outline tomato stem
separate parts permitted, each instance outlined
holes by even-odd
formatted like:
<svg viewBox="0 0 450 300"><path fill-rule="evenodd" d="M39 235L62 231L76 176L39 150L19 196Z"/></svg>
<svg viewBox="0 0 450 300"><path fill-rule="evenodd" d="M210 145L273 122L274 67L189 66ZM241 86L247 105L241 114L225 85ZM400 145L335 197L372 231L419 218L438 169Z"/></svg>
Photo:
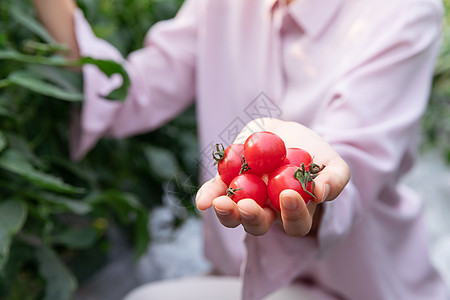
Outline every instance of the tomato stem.
<svg viewBox="0 0 450 300"><path fill-rule="evenodd" d="M237 189L236 189L229 187L226 191L227 196L230 197L233 195L238 194L235 192L242 190L243 190L243 188Z"/></svg>
<svg viewBox="0 0 450 300"><path fill-rule="evenodd" d="M308 194L314 198L318 198L315 194L315 183L313 179L318 176L318 174L323 168L315 164L311 164L310 169L310 171L307 171L305 166L304 163L301 163L301 166L295 171L294 176L300 183L304 191ZM308 182L312 182L312 194L311 192L307 190Z"/></svg>
<svg viewBox="0 0 450 300"><path fill-rule="evenodd" d="M241 168L239 174L240 175L245 171L251 170L250 169L250 168L248 164L245 159L244 155L242 155L241 158Z"/></svg>
<svg viewBox="0 0 450 300"><path fill-rule="evenodd" d="M225 149L223 145L218 143L214 146L212 153L213 158L215 161L214 166L218 164L224 157Z"/></svg>

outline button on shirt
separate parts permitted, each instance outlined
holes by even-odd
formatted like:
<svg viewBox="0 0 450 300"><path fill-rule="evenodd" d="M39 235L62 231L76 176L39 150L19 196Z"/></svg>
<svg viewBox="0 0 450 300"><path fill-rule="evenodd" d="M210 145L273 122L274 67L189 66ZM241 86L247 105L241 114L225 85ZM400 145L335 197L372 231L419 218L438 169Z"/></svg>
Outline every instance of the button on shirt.
<svg viewBox="0 0 450 300"><path fill-rule="evenodd" d="M350 166L353 178L337 200L325 203L317 238L288 237L277 224L266 235L258 237L246 235L242 228L230 229L224 228L210 210L204 214L205 253L219 271L228 275L241 274L244 282L242 294L245 300L260 299L281 287L290 284L308 284L308 290L318 299L382 300L449 299L444 283L430 262L422 215L423 205L414 193L397 182L411 167L414 159L420 119L426 107L434 65L438 53L443 5L437 0L296 0L288 6L284 1L266 0L186 0L176 18L153 25L146 38L143 49L131 53L125 60L112 45L95 37L80 10L75 15L76 34L82 56L117 60L126 67L132 82L128 97L124 103L106 101L102 97L121 84L121 78L104 76L95 66L83 66L85 100L78 123L74 123L72 135L72 153L74 159L80 159L103 136L122 138L154 129L174 117L196 99L202 162L200 166L203 180L211 178L215 172L210 159L211 148L217 142L231 144L239 131L253 118L266 117L298 122L313 129L332 145Z"/></svg>

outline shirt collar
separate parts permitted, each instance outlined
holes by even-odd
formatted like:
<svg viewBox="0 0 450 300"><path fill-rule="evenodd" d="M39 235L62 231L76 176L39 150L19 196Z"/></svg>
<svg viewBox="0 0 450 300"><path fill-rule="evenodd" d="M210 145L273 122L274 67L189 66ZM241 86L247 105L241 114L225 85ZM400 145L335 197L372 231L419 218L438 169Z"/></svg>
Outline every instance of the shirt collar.
<svg viewBox="0 0 450 300"><path fill-rule="evenodd" d="M306 34L315 37L319 35L331 21L338 11L343 1L344 0L296 0L289 5L289 13L295 22L304 30ZM282 0L267 0L270 10L273 10L276 4L282 5L286 2Z"/></svg>

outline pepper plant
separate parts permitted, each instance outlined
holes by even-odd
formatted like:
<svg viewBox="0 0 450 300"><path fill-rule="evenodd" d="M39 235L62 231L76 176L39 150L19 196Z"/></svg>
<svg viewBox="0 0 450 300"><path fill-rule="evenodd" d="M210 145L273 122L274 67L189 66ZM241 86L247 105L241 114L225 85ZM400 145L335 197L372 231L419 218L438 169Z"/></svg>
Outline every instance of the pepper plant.
<svg viewBox="0 0 450 300"><path fill-rule="evenodd" d="M120 101L125 98L129 82L125 70L115 62L86 57L74 62L67 61L61 54L66 49L57 44L37 20L32 5L26 1L3 0L0 4L0 299L70 299L77 288L105 263L110 244L107 233L112 229L122 231L134 249L137 257L143 254L150 240L147 228L149 211L160 203L170 181L183 184L170 185L186 200L185 206L193 211L191 200L197 180L197 150L195 119L195 108L191 107L178 118L154 132L123 140L103 140L80 162L75 163L69 159L68 134L71 112L82 105L83 99L81 73L71 71L70 67L94 64L108 75L117 74L122 75L124 84L105 98ZM114 44L124 55L140 46L146 31L156 21L173 17L182 1L131 0L94 2L85 0L77 2L98 35Z"/></svg>

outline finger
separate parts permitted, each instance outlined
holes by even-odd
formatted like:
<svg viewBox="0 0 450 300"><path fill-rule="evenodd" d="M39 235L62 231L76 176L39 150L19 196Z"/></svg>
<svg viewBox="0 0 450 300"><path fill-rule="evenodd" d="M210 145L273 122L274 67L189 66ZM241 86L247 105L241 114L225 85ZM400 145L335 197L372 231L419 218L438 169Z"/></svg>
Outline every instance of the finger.
<svg viewBox="0 0 450 300"><path fill-rule="evenodd" d="M214 209L219 220L225 227L234 228L241 224L241 217L237 206L235 202L226 196L221 196L214 199L213 202Z"/></svg>
<svg viewBox="0 0 450 300"><path fill-rule="evenodd" d="M339 195L350 180L350 170L348 166L343 159L339 158L335 158L334 160L330 161L314 180L315 184L315 188L314 190L317 197L312 200L317 204L326 201L330 201L335 199Z"/></svg>
<svg viewBox="0 0 450 300"><path fill-rule="evenodd" d="M197 193L196 198L196 204L198 209L203 211L211 207L213 200L218 197L226 194L227 187L226 185L217 174L215 177L203 184Z"/></svg>
<svg viewBox="0 0 450 300"><path fill-rule="evenodd" d="M299 193L293 190L288 189L283 191L280 195L281 216L284 230L288 235L295 236L304 236L308 234L311 229L312 223L312 219L316 205L316 204L312 202L307 206L303 199Z"/></svg>
<svg viewBox="0 0 450 300"><path fill-rule="evenodd" d="M274 211L269 208L261 208L254 200L250 199L244 199L239 201L237 205L240 215L242 224L246 232L253 235L258 236L263 235L267 233L275 219L275 215Z"/></svg>

